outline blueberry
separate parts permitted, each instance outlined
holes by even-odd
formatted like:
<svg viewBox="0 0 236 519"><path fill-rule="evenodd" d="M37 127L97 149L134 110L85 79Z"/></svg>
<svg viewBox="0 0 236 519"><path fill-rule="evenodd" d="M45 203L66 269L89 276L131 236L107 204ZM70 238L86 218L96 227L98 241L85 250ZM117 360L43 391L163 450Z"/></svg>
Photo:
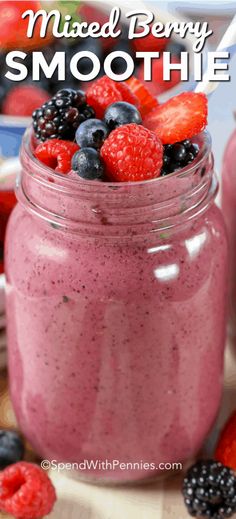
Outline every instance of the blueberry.
<svg viewBox="0 0 236 519"><path fill-rule="evenodd" d="M23 459L24 453L24 447L23 442L20 436L17 432L13 431L0 430L0 470L4 469L7 466Z"/></svg>
<svg viewBox="0 0 236 519"><path fill-rule="evenodd" d="M85 179L92 180L102 180L104 173L104 167L98 152L93 148L87 147L80 150L75 153L72 159L72 169L81 177Z"/></svg>
<svg viewBox="0 0 236 519"><path fill-rule="evenodd" d="M82 123L78 128L75 135L76 141L81 148L87 147L91 148L99 149L102 145L107 137L109 133L109 129L104 122L98 119L88 119Z"/></svg>
<svg viewBox="0 0 236 519"><path fill-rule="evenodd" d="M132 123L141 124L142 120L141 116L139 112L135 106L129 103L125 102L117 102L112 104L107 108L105 112L104 119L109 128L112 130L119 126Z"/></svg>

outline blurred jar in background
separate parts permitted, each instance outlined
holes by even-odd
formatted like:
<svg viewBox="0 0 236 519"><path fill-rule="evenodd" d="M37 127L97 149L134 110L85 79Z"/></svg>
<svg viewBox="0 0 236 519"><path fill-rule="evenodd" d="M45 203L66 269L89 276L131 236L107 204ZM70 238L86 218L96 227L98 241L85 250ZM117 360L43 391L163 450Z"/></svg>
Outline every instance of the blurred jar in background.
<svg viewBox="0 0 236 519"><path fill-rule="evenodd" d="M236 337L236 128L232 134L228 142L224 153L222 175L222 207L228 232L230 251L230 334Z"/></svg>
<svg viewBox="0 0 236 519"><path fill-rule="evenodd" d="M18 121L14 118L0 116L0 274L4 273L3 256L4 242L7 223L12 210L16 203L16 199L14 190L16 177L20 168L20 163L18 157L22 136L25 129L25 125L29 122L28 118L18 119Z"/></svg>

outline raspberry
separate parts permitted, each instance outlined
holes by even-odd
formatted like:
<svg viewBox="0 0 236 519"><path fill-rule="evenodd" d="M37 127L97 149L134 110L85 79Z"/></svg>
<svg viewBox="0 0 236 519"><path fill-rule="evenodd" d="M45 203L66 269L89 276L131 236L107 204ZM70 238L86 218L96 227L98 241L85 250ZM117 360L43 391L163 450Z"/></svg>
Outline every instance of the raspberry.
<svg viewBox="0 0 236 519"><path fill-rule="evenodd" d="M4 469L0 474L0 507L3 511L13 515L16 519L38 519L50 513L56 500L56 495L55 490L47 474L35 464L24 462L19 462Z"/></svg>
<svg viewBox="0 0 236 519"><path fill-rule="evenodd" d="M37 159L45 164L59 173L68 173L71 168L71 161L74 154L79 148L77 144L69 141L65 141L57 139L52 139L45 142L39 144L36 148L34 153Z"/></svg>
<svg viewBox="0 0 236 519"><path fill-rule="evenodd" d="M171 71L170 77L170 81L163 81L163 58L162 56L158 59L153 60L152 65L152 80L147 82L148 87L151 93L156 96L161 94L177 85L181 80L181 70L175 70ZM142 64L138 71L138 76L141 81L144 81L144 67ZM179 58L175 56L171 57L171 62L176 64L180 62Z"/></svg>
<svg viewBox="0 0 236 519"><path fill-rule="evenodd" d="M112 131L104 143L101 149L101 155L106 167L106 174L111 180L120 182L133 181L139 181L151 179L159 176L162 167L163 149L161 142L154 133L141 126L134 124L128 124L119 127Z"/></svg>
<svg viewBox="0 0 236 519"><path fill-rule="evenodd" d="M103 76L94 82L88 89L86 93L87 95L87 102L94 108L97 118L102 119L105 111L107 107L116 102L121 101L125 101L138 106L139 102L137 98L131 91L128 86L124 83L120 83L116 82L105 76Z"/></svg>
<svg viewBox="0 0 236 519"><path fill-rule="evenodd" d="M236 470L236 412L234 412L227 422L222 432L216 449L215 456L217 460L231 468Z"/></svg>
<svg viewBox="0 0 236 519"><path fill-rule="evenodd" d="M45 103L49 100L49 96L47 92L40 88L33 85L24 85L22 86L17 86L10 90L5 99L2 108L2 113L4 114L18 116L31 116L33 111L41 105Z"/></svg>
<svg viewBox="0 0 236 519"><path fill-rule="evenodd" d="M139 110L143 118L145 116L151 111L158 106L158 102L156 98L152 96L150 92L148 87L141 82L140 80L133 76L131 78L127 80L126 84L127 84L134 95L138 98L140 105Z"/></svg>
<svg viewBox="0 0 236 519"><path fill-rule="evenodd" d="M170 144L181 141L186 139L190 139L204 129L207 123L207 99L206 95L202 93L185 92L170 99L166 102L158 107L149 114L148 114L144 120L144 126L153 131L154 131L164 144Z"/></svg>

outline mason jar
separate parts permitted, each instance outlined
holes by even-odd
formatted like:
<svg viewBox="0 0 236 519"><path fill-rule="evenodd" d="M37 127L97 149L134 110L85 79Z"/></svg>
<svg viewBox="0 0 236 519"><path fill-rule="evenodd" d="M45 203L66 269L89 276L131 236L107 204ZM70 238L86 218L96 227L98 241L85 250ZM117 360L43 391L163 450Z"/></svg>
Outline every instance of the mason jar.
<svg viewBox="0 0 236 519"><path fill-rule="evenodd" d="M138 481L157 476L164 464L181 463L196 454L214 423L221 398L224 348L226 328L227 260L227 241L221 212L214 202L218 186L214 172L209 134L203 133L198 136L199 154L194 163L170 175L149 181L122 183L107 183L87 181L56 173L35 159L32 152L32 138L29 130L24 137L21 155L22 170L17 187L18 203L11 216L6 243L7 305L10 391L19 426L41 458L73 464L82 479L108 483Z"/></svg>

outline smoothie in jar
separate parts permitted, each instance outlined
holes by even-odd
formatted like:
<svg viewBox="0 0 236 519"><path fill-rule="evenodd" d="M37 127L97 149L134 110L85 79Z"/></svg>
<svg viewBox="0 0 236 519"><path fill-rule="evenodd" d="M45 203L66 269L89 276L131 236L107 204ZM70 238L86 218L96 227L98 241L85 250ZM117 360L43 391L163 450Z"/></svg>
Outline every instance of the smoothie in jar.
<svg viewBox="0 0 236 519"><path fill-rule="evenodd" d="M81 124L75 136L81 151L75 151L74 142L46 140L36 145L30 130L25 137L22 149L22 174L17 193L19 203L12 215L7 236L7 300L9 359L12 399L20 427L38 453L45 459L74 463L88 461L93 464L77 471L79 476L88 480L111 482L138 481L161 474L161 464L183 462L198 452L216 417L221 395L226 318L225 311L226 301L227 243L222 215L213 202L218 188L214 174L209 136L204 132L187 141L186 128L178 129L179 142L162 145L159 137L142 124L130 121L106 132L94 119L96 145L103 129L105 135L99 155L95 148L81 146L81 139L93 139L93 131L84 135ZM71 149L73 172L60 172L68 158ZM130 107L124 106L130 117L138 117ZM194 94L190 104L203 100ZM183 97L172 99L175 105L183 102ZM153 115L145 124L153 124ZM165 138L162 122L162 142Z"/></svg>

